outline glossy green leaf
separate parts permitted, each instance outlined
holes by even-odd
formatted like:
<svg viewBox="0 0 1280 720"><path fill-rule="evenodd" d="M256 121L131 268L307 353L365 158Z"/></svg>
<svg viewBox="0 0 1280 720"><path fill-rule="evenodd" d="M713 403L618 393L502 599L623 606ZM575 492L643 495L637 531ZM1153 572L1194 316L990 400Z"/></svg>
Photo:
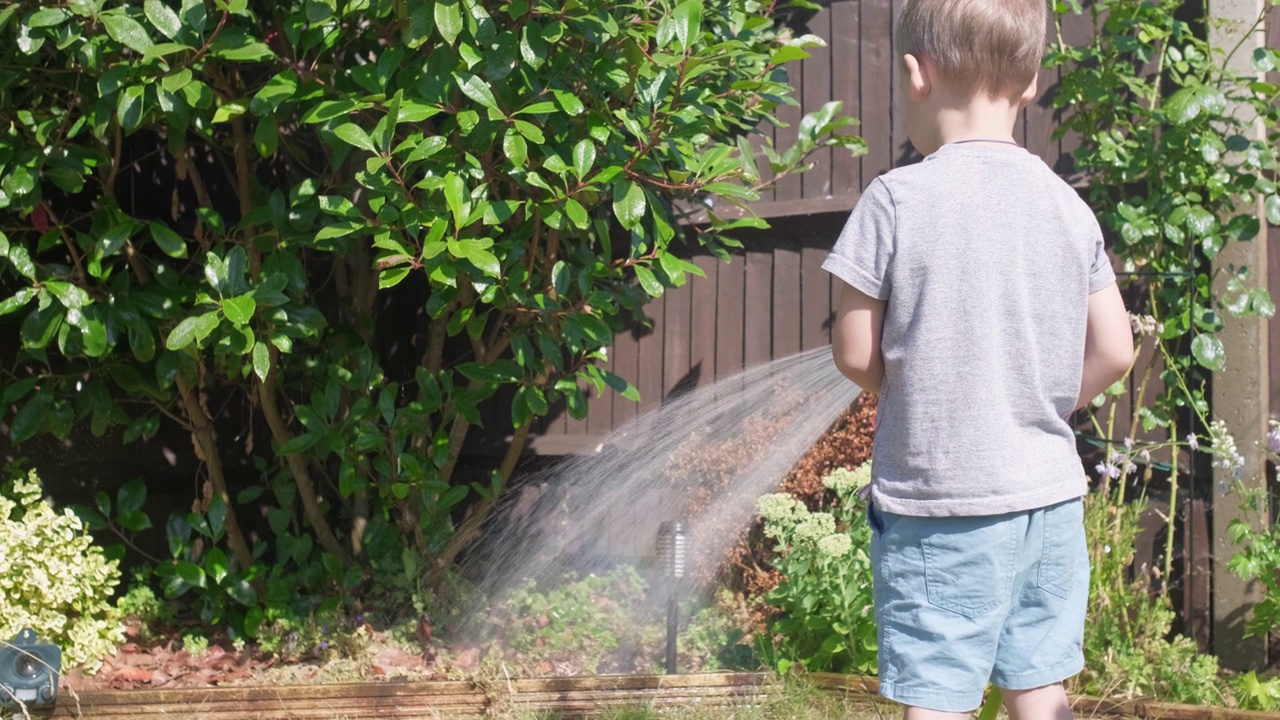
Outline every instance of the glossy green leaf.
<svg viewBox="0 0 1280 720"><path fill-rule="evenodd" d="M363 128L353 123L347 123L337 127L334 131L335 135L349 145L372 152L377 152L373 141Z"/></svg>
<svg viewBox="0 0 1280 720"><path fill-rule="evenodd" d="M595 146L590 139L584 139L575 145L573 152L573 165L576 176L581 180L585 178L594 165L596 158L596 150Z"/></svg>
<svg viewBox="0 0 1280 720"><path fill-rule="evenodd" d="M469 217L471 204L465 182L461 177L451 171L446 175L444 188L446 201L453 217L455 227L461 228Z"/></svg>
<svg viewBox="0 0 1280 720"><path fill-rule="evenodd" d="M487 108L499 110L496 99L490 86L483 79L468 73L454 73L454 77L462 93L475 102Z"/></svg>
<svg viewBox="0 0 1280 720"><path fill-rule="evenodd" d="M241 295L237 297L224 299L221 304L223 313L235 326L241 326L251 321L256 309L256 301L252 295Z"/></svg>
<svg viewBox="0 0 1280 720"><path fill-rule="evenodd" d="M1222 342L1214 335L1202 333L1196 336L1192 342L1191 349L1196 361L1203 367L1209 370L1214 371L1221 369L1225 363L1225 350Z"/></svg>
<svg viewBox="0 0 1280 720"><path fill-rule="evenodd" d="M536 125L524 120L516 119L513 122L518 132L531 142L540 145L545 143L545 137L541 129Z"/></svg>
<svg viewBox="0 0 1280 720"><path fill-rule="evenodd" d="M163 223L153 221L148 223L148 229L153 241L165 254L175 258L187 258L187 250L185 241L175 232Z"/></svg>
<svg viewBox="0 0 1280 720"><path fill-rule="evenodd" d="M1280 194L1271 194L1264 199L1264 211L1268 222L1274 226L1280 227Z"/></svg>
<svg viewBox="0 0 1280 720"><path fill-rule="evenodd" d="M503 152L515 167L524 167L527 157L527 144L523 136L518 133L515 129L509 129L504 136L503 143Z"/></svg>
<svg viewBox="0 0 1280 720"><path fill-rule="evenodd" d="M181 30L181 22L177 14L160 0L146 0L144 4L144 12L150 23L165 36L170 39L175 39Z"/></svg>
<svg viewBox="0 0 1280 720"><path fill-rule="evenodd" d="M199 315L187 317L178 324L169 334L166 338L165 347L170 350L180 350L194 343L198 345L214 331L220 323L220 318L217 310Z"/></svg>
<svg viewBox="0 0 1280 720"><path fill-rule="evenodd" d="M22 442L34 436L40 429L53 406L54 397L52 387L45 387L36 393L32 398L25 402L14 416L9 428L10 439L16 443Z"/></svg>
<svg viewBox="0 0 1280 720"><path fill-rule="evenodd" d="M637 280L646 293L653 297L658 297L663 294L664 288L650 269L636 264L635 269Z"/></svg>
<svg viewBox="0 0 1280 720"><path fill-rule="evenodd" d="M28 287L17 290L14 294L0 301L0 316L6 315L14 312L26 306L36 295L36 289Z"/></svg>
<svg viewBox="0 0 1280 720"><path fill-rule="evenodd" d="M120 12L109 12L98 16L108 35L117 42L122 44L139 53L145 53L154 44L143 26L132 18Z"/></svg>
<svg viewBox="0 0 1280 720"><path fill-rule="evenodd" d="M645 195L641 186L634 182L628 180L614 184L613 210L623 229L631 229L638 225L643 219L647 208Z"/></svg>
<svg viewBox="0 0 1280 720"><path fill-rule="evenodd" d="M131 132L141 125L145 110L145 86L133 85L124 88L117 98L117 116L121 126L127 131Z"/></svg>
<svg viewBox="0 0 1280 720"><path fill-rule="evenodd" d="M675 35L678 41L680 50L685 51L698 36L701 30L703 0L686 0L675 7L673 15Z"/></svg>
<svg viewBox="0 0 1280 720"><path fill-rule="evenodd" d="M435 25L447 45L452 46L463 29L463 20L459 0L435 0L434 5L434 15Z"/></svg>

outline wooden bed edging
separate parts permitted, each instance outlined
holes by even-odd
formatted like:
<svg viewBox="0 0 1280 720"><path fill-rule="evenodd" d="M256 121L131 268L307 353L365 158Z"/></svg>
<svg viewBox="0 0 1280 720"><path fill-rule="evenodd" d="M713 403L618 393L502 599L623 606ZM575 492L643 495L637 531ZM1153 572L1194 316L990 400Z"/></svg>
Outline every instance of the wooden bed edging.
<svg viewBox="0 0 1280 720"><path fill-rule="evenodd" d="M198 720L361 720L408 718L489 718L502 709L550 710L566 717L589 717L601 710L631 706L724 705L760 702L778 681L778 676L766 673L715 673L711 674L602 676L461 681L396 682L302 686L250 687L63 692L55 709L32 712L32 716L54 720L137 718L153 715ZM1280 713L1161 703L1148 700L1112 700L1078 697L1072 699L1078 717L1106 716L1156 720L1280 720ZM815 672L804 677L818 690L872 702L879 685L877 679Z"/></svg>

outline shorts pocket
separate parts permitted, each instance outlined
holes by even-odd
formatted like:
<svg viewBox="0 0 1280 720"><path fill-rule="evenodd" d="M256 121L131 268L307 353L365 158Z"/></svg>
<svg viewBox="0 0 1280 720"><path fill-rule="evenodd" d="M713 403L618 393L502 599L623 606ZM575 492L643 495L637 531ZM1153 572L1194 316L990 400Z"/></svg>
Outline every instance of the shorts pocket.
<svg viewBox="0 0 1280 720"><path fill-rule="evenodd" d="M1017 544L1017 523L992 517L937 519L937 524L945 527L921 536L928 601L935 606L973 619L994 610L1010 600Z"/></svg>
<svg viewBox="0 0 1280 720"><path fill-rule="evenodd" d="M1046 508L1041 515L1042 547L1037 576L1037 584L1040 589L1066 600L1071 594L1081 559L1087 553L1083 524L1083 504L1079 499Z"/></svg>

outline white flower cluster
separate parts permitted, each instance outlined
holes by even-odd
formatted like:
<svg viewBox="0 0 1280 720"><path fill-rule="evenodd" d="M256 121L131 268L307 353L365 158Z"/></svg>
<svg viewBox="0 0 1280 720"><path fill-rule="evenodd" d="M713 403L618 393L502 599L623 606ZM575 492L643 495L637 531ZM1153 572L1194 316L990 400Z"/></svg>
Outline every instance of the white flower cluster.
<svg viewBox="0 0 1280 720"><path fill-rule="evenodd" d="M814 512L803 518L795 527L795 542L816 544L822 539L836 532L836 525L834 516L826 512Z"/></svg>
<svg viewBox="0 0 1280 720"><path fill-rule="evenodd" d="M842 557L848 554L852 548L852 540L850 536L846 534L833 534L820 539L816 545L820 553L829 557L836 558Z"/></svg>
<svg viewBox="0 0 1280 720"><path fill-rule="evenodd" d="M1141 315L1130 313L1130 320L1133 333L1140 336L1151 335L1157 335L1163 332L1164 328L1163 323L1158 322L1152 315Z"/></svg>
<svg viewBox="0 0 1280 720"><path fill-rule="evenodd" d="M1232 471L1237 479L1243 475L1244 457L1239 453L1235 440L1228 430L1225 421L1215 420L1210 424L1209 431L1211 444L1210 451L1214 458L1212 463L1214 467Z"/></svg>
<svg viewBox="0 0 1280 720"><path fill-rule="evenodd" d="M840 497L845 498L871 482L871 462L867 461L856 469L852 470L845 468L837 468L822 479L824 486L835 491Z"/></svg>
<svg viewBox="0 0 1280 720"><path fill-rule="evenodd" d="M68 509L59 514L43 497L38 478L33 470L27 477L15 479L11 498L0 492L0 640L8 640L28 626L43 640L52 642L62 647L66 669L82 664L90 673L124 641L123 626L110 618L110 597L120 578L117 563L106 559L101 548L93 546L78 517Z"/></svg>
<svg viewBox="0 0 1280 720"><path fill-rule="evenodd" d="M790 495L785 493L773 493L762 496L757 502L760 515L766 520L764 531L766 536L776 539L783 539L786 533L798 523L807 513L807 508L800 502Z"/></svg>

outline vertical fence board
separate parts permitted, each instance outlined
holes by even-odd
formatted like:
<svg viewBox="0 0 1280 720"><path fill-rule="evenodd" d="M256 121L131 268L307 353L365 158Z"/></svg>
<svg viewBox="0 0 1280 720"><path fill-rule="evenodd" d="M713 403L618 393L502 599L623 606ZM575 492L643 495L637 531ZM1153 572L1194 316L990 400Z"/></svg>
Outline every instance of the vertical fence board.
<svg viewBox="0 0 1280 720"><path fill-rule="evenodd" d="M636 332L630 329L615 335L614 352L614 373L633 384L638 383L639 360L638 356L639 346ZM637 403L622 397L615 391L609 390L612 395L613 427L618 428L633 420L637 415Z"/></svg>
<svg viewBox="0 0 1280 720"><path fill-rule="evenodd" d="M825 249L813 247L803 247L800 254L801 264L801 311L800 326L802 350L809 350L829 343L829 326L831 306L830 287L830 275L821 269L821 265L828 252Z"/></svg>
<svg viewBox="0 0 1280 720"><path fill-rule="evenodd" d="M772 252L747 251L745 261L744 306L744 362L747 367L763 364L772 360L772 328L771 317L773 310L772 282L773 266L773 256Z"/></svg>
<svg viewBox="0 0 1280 720"><path fill-rule="evenodd" d="M860 64L861 80L860 84L861 130L869 148L861 163L861 185L864 189L873 179L890 168L892 164L891 129L891 54L892 6L884 0L870 0L861 3L860 27L862 56Z"/></svg>
<svg viewBox="0 0 1280 720"><path fill-rule="evenodd" d="M690 381L690 333L692 282L699 279L689 275L689 282L679 288L667 290L663 330L664 334L663 361L663 400Z"/></svg>
<svg viewBox="0 0 1280 720"><path fill-rule="evenodd" d="M842 113L856 118L860 117L860 79L861 51L859 33L861 3L854 0L838 0L831 4L831 74L833 99L842 102ZM832 166L832 194L838 196L857 195L860 190L861 160L847 151L837 149L833 151Z"/></svg>
<svg viewBox="0 0 1280 720"><path fill-rule="evenodd" d="M663 393L663 355L665 298L661 297L652 300L645 310L650 319L651 328L642 329L638 345L638 368L636 386L642 398L638 411L642 413L652 409L661 404Z"/></svg>
<svg viewBox="0 0 1280 720"><path fill-rule="evenodd" d="M809 48L810 58L804 61L805 67L803 82L803 112L815 112L832 99L833 60L838 61L833 55L829 42L826 46ZM832 149L822 148L815 151L810 157L811 168L801 176L803 198L824 198L832 195ZM825 39L832 38L831 11L830 5L823 5L808 22L809 32Z"/></svg>
<svg viewBox="0 0 1280 720"><path fill-rule="evenodd" d="M1038 74L1037 97L1023 112L1024 120L1022 141L1027 149L1040 157L1052 168L1057 164L1059 153L1058 142L1051 137L1058 121L1052 103L1059 79L1059 70L1042 68ZM1047 37L1056 37L1055 15L1051 11L1048 15Z"/></svg>
<svg viewBox="0 0 1280 720"><path fill-rule="evenodd" d="M717 381L735 373L743 367L744 341L744 256L735 253L731 262L719 264L717 276L716 314L716 341L715 376Z"/></svg>
<svg viewBox="0 0 1280 720"><path fill-rule="evenodd" d="M801 108L808 108L803 99L803 79L806 66L805 61L793 61L784 65L790 85L795 89L794 96L801 106L783 105L776 110L776 117L785 126L774 128L775 147L781 152L793 146L799 137L798 126L803 114ZM793 173L780 179L774 189L775 201L799 200L802 196L801 176Z"/></svg>
<svg viewBox="0 0 1280 720"><path fill-rule="evenodd" d="M694 263L706 274L705 278L691 278L692 290L691 338L690 345L690 372L698 375L696 387L706 387L715 381L717 323L716 322L717 269L722 264L713 257L704 254L694 257Z"/></svg>
<svg viewBox="0 0 1280 720"><path fill-rule="evenodd" d="M793 247L778 247L774 254L773 289L774 306L773 311L773 357L778 358L794 354L801 350L800 328L801 314L800 287L800 250Z"/></svg>

